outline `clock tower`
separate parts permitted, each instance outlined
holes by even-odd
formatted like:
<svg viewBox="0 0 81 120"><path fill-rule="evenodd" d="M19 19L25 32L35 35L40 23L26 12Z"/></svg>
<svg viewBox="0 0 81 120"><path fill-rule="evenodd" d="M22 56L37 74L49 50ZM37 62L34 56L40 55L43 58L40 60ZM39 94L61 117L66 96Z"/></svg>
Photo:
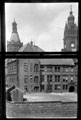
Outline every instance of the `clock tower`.
<svg viewBox="0 0 81 120"><path fill-rule="evenodd" d="M67 23L65 24L64 37L63 41L64 43L64 49L62 49L63 52L67 52L65 51L69 52L73 51L77 51L77 47L79 47L77 45L78 41L77 36L78 38L78 27L75 23L75 18L73 14L72 7L71 5L70 7L70 13L67 19Z"/></svg>

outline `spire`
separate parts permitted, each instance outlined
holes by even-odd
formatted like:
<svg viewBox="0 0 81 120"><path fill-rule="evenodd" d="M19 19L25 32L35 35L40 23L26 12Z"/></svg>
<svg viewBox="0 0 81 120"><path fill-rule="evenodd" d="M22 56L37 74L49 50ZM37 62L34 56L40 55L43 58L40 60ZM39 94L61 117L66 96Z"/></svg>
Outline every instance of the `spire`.
<svg viewBox="0 0 81 120"><path fill-rule="evenodd" d="M71 16L73 12L72 11L72 5L70 5L70 14Z"/></svg>
<svg viewBox="0 0 81 120"><path fill-rule="evenodd" d="M12 24L12 33L17 33L17 22L16 24L15 19L14 17L14 22Z"/></svg>
<svg viewBox="0 0 81 120"><path fill-rule="evenodd" d="M74 21L75 17L74 17L72 9L72 5L70 5L70 14L68 18L68 23L74 23Z"/></svg>

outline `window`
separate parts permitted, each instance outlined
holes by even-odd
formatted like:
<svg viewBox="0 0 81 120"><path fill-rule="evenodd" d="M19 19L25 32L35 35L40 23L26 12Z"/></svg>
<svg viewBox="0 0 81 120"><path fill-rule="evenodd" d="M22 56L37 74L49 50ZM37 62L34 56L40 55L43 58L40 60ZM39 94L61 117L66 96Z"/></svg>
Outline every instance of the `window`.
<svg viewBox="0 0 81 120"><path fill-rule="evenodd" d="M24 72L28 72L28 63L24 63Z"/></svg>
<svg viewBox="0 0 81 120"><path fill-rule="evenodd" d="M57 67L55 67L55 72L57 72Z"/></svg>
<svg viewBox="0 0 81 120"><path fill-rule="evenodd" d="M60 72L60 67L58 67L58 72Z"/></svg>
<svg viewBox="0 0 81 120"><path fill-rule="evenodd" d="M41 85L41 90L44 90L44 85Z"/></svg>
<svg viewBox="0 0 81 120"><path fill-rule="evenodd" d="M52 75L47 75L47 80L48 82L52 82Z"/></svg>
<svg viewBox="0 0 81 120"><path fill-rule="evenodd" d="M66 85L66 89L68 89L68 85Z"/></svg>
<svg viewBox="0 0 81 120"><path fill-rule="evenodd" d="M68 80L68 76L63 76L63 82L67 82Z"/></svg>
<svg viewBox="0 0 81 120"><path fill-rule="evenodd" d="M65 76L63 76L63 82L65 82Z"/></svg>
<svg viewBox="0 0 81 120"><path fill-rule="evenodd" d="M44 75L42 75L42 83L44 80Z"/></svg>
<svg viewBox="0 0 81 120"><path fill-rule="evenodd" d="M35 76L34 78L34 82L37 83L38 83L39 78L37 77L39 76Z"/></svg>
<svg viewBox="0 0 81 120"><path fill-rule="evenodd" d="M52 75L50 75L50 82L52 82Z"/></svg>
<svg viewBox="0 0 81 120"><path fill-rule="evenodd" d="M16 71L16 64L14 64L14 68L13 66L14 71Z"/></svg>
<svg viewBox="0 0 81 120"><path fill-rule="evenodd" d="M65 85L63 85L63 89L65 89Z"/></svg>
<svg viewBox="0 0 81 120"><path fill-rule="evenodd" d="M55 90L57 90L57 85L55 85Z"/></svg>
<svg viewBox="0 0 81 120"><path fill-rule="evenodd" d="M60 85L55 85L55 90L60 90Z"/></svg>
<svg viewBox="0 0 81 120"><path fill-rule="evenodd" d="M35 92L39 92L39 87L37 86L35 86L34 89Z"/></svg>
<svg viewBox="0 0 81 120"><path fill-rule="evenodd" d="M60 72L60 66L56 67L55 68L55 72Z"/></svg>
<svg viewBox="0 0 81 120"><path fill-rule="evenodd" d="M49 85L49 90L52 91L52 85Z"/></svg>
<svg viewBox="0 0 81 120"><path fill-rule="evenodd" d="M59 75L55 75L55 82L60 82L60 76Z"/></svg>
<svg viewBox="0 0 81 120"><path fill-rule="evenodd" d="M30 72L32 72L32 63L30 63Z"/></svg>
<svg viewBox="0 0 81 120"><path fill-rule="evenodd" d="M34 72L38 72L39 70L39 66L40 65L36 64L34 66Z"/></svg>
<svg viewBox="0 0 81 120"><path fill-rule="evenodd" d="M24 78L24 83L27 83L28 81L28 75L25 75Z"/></svg>
<svg viewBox="0 0 81 120"><path fill-rule="evenodd" d="M52 66L48 66L47 69L47 71L52 72Z"/></svg>
<svg viewBox="0 0 81 120"><path fill-rule="evenodd" d="M68 89L68 85L63 85L63 90L64 90Z"/></svg>

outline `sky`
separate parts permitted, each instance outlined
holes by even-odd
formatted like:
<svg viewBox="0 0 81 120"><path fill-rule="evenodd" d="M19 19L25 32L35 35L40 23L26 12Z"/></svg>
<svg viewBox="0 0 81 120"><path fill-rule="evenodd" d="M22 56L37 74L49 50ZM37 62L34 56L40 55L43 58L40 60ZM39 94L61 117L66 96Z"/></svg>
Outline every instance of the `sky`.
<svg viewBox="0 0 81 120"><path fill-rule="evenodd" d="M11 35L12 31L12 22L14 21L14 17L17 24L17 28L20 39L23 44L25 44L31 41L32 40L34 44L38 46L43 49L43 50L48 52L55 51L61 51L61 50L64 46L63 47L63 42L64 32L65 24L69 15L70 9L71 4L72 6L73 15L75 16L75 22L78 26L78 3L73 3L69 2L71 3L5 3L5 24L6 30L5 28L6 38L6 42L10 40ZM6 44L7 46L7 43Z"/></svg>

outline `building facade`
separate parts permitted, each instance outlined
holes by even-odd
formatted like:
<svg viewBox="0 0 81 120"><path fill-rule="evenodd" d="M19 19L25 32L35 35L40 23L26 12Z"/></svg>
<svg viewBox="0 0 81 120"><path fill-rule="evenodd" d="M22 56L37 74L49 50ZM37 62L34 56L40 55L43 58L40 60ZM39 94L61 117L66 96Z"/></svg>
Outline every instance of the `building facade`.
<svg viewBox="0 0 81 120"><path fill-rule="evenodd" d="M9 59L7 63L8 65L8 79L7 85L8 83L9 87L14 85L25 91L30 93L33 92L76 92L77 90L77 71L78 67L76 62L76 65L74 64L73 59Z"/></svg>
<svg viewBox="0 0 81 120"><path fill-rule="evenodd" d="M28 59L24 58L26 59L8 59L6 60L7 62L7 83L9 87L14 85L20 88L20 89L30 93L33 92L77 92L77 79L78 63L77 58L75 62L73 59L35 59ZM10 42L8 41L7 47L7 51L10 52L45 52L39 46L33 45L33 42L28 43L25 45L22 44L24 43L21 43L17 30L17 24L14 19L14 21L12 24L12 32L10 40ZM65 26L64 37L64 49L61 50L63 51L76 51L77 49L77 27L75 23L74 22L74 18L72 10L70 11L70 15L68 18L68 22Z"/></svg>

